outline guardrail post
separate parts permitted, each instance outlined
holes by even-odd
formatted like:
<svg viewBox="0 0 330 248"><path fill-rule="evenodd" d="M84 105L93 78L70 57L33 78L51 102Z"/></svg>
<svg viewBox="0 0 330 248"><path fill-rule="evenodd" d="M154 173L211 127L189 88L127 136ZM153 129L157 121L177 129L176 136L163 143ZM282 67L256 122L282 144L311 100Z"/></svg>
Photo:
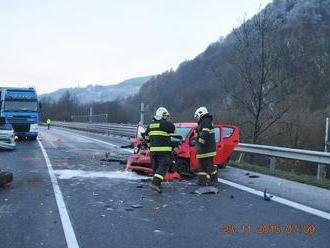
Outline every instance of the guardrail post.
<svg viewBox="0 0 330 248"><path fill-rule="evenodd" d="M243 151L242 153L240 153L239 157L237 162L240 163L244 160L245 154Z"/></svg>
<svg viewBox="0 0 330 248"><path fill-rule="evenodd" d="M317 175L317 180L321 180L321 181L326 178L326 165L318 164Z"/></svg>
<svg viewBox="0 0 330 248"><path fill-rule="evenodd" d="M326 166L321 164L318 164L317 175L317 180L322 180L326 178ZM329 118L326 118L325 132L325 136L324 143L325 143L324 147L324 151L327 152L328 152L328 147L329 139L328 141L329 135Z"/></svg>
<svg viewBox="0 0 330 248"><path fill-rule="evenodd" d="M276 167L276 158L274 157L270 157L270 161L269 168L271 172L274 172Z"/></svg>

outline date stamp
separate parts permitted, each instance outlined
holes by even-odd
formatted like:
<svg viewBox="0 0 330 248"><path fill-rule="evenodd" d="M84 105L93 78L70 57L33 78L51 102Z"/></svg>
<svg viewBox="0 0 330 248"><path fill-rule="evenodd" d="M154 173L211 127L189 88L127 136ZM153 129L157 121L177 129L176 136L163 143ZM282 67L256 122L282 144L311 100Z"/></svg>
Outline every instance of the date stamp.
<svg viewBox="0 0 330 248"><path fill-rule="evenodd" d="M283 225L275 224L260 224L256 225L246 224L239 225L229 224L224 224L221 229L221 233L225 235L229 235L241 233L242 234L253 234L251 233L260 234L289 234L287 235L302 233L306 235L312 235L316 233L317 229L315 225L311 224L304 224L300 225L296 224L287 224Z"/></svg>

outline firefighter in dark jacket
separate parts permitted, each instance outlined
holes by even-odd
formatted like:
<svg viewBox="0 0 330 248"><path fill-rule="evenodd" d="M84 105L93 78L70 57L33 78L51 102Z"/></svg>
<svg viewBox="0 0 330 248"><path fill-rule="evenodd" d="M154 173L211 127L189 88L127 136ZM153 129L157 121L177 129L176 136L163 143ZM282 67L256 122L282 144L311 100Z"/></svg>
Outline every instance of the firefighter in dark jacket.
<svg viewBox="0 0 330 248"><path fill-rule="evenodd" d="M171 157L172 149L170 134L175 132L175 125L168 120L169 113L165 107L159 107L156 112L156 115L154 116L152 121L149 125L144 135L144 138L150 145L151 160L153 169L153 178L152 182L151 187L155 192L161 193L161 184L164 179L165 174L167 173L170 167L172 161Z"/></svg>
<svg viewBox="0 0 330 248"><path fill-rule="evenodd" d="M212 186L216 186L218 181L217 167L213 165L213 158L216 154L216 149L215 134L212 121L213 117L209 113L206 107L199 107L195 112L194 117L198 120L197 137L197 154L196 156L199 161L198 184L201 186L205 186L209 185Z"/></svg>

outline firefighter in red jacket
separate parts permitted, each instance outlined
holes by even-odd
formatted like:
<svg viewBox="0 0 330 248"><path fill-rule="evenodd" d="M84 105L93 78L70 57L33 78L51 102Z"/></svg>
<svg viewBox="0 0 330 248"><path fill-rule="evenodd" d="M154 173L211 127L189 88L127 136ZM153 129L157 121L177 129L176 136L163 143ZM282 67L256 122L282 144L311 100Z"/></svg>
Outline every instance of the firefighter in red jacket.
<svg viewBox="0 0 330 248"><path fill-rule="evenodd" d="M156 115L154 116L152 121L149 125L144 135L144 139L150 144L150 149L151 159L153 170L153 178L152 182L151 187L155 192L161 193L161 184L164 179L165 175L168 171L172 162L171 156L172 150L172 146L170 136L170 134L175 132L175 125L168 120L169 113L165 107L159 107L156 112Z"/></svg>
<svg viewBox="0 0 330 248"><path fill-rule="evenodd" d="M216 149L215 134L212 121L213 117L209 113L206 107L199 107L195 112L194 117L198 120L197 137L197 154L196 156L199 161L198 184L201 186L205 186L209 185L212 186L216 186L218 181L217 167L213 165L213 158L216 154Z"/></svg>

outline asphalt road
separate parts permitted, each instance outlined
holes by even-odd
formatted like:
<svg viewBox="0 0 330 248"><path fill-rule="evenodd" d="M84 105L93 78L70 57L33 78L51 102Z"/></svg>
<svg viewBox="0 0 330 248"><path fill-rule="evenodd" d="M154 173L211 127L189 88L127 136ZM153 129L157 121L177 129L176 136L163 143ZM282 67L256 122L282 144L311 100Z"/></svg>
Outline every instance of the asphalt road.
<svg viewBox="0 0 330 248"><path fill-rule="evenodd" d="M245 247L313 247L324 248L329 247L330 237L330 221L325 219L273 201L265 201L260 197L223 184L219 187L221 192L216 195L196 195L191 193L196 187L193 180L164 183L164 193L160 195L150 191L148 183L143 177L124 171L124 166L116 162L104 163L100 161L106 151L121 156L128 156L128 152L115 146L127 144L125 140L70 130L56 129L47 130L42 128L40 139L56 177L60 191L54 194L54 181L51 181L45 159L38 141L19 142L15 152L0 152L0 168L12 171L14 175L14 182L4 189L0 189L0 248L15 247L78 247L104 248L117 247ZM65 208L58 208L59 194L63 197ZM72 227L73 233L69 234L65 231L68 226Z"/></svg>

